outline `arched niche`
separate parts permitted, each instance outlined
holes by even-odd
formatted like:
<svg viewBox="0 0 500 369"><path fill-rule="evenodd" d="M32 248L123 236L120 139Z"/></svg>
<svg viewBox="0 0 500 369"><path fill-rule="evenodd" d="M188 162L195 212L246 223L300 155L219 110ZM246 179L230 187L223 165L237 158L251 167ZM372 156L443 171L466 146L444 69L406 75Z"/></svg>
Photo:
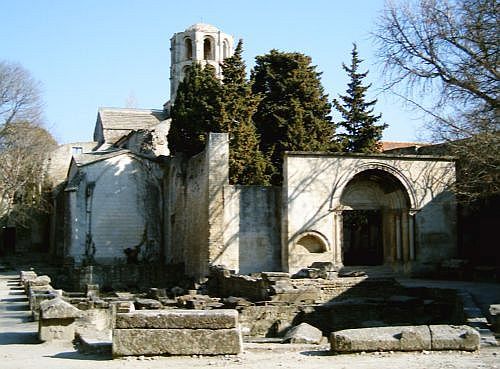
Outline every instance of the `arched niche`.
<svg viewBox="0 0 500 369"><path fill-rule="evenodd" d="M328 243L325 237L321 234L317 232L313 231L308 231L300 234L296 237L294 243L296 252L302 254L318 254L327 252L329 250Z"/></svg>

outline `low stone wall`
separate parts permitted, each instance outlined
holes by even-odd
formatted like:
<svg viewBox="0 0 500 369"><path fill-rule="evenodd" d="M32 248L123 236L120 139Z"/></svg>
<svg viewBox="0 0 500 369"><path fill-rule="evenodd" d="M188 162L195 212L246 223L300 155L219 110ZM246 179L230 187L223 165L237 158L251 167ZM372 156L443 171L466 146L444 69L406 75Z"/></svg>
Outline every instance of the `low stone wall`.
<svg viewBox="0 0 500 369"><path fill-rule="evenodd" d="M236 310L146 310L120 314L116 315L115 327L113 330L112 351L113 357L139 355L211 355L239 354L242 349L242 341L240 329L238 325L238 314Z"/></svg>

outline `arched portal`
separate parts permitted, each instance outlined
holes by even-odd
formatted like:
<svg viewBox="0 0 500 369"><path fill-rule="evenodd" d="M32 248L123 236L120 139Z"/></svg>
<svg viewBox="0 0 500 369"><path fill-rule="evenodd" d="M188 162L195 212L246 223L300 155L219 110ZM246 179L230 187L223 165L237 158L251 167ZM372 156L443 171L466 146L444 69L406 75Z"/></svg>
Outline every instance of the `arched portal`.
<svg viewBox="0 0 500 369"><path fill-rule="evenodd" d="M355 175L345 186L341 196L340 202L342 213L342 235L341 239L342 261L344 265L379 265L401 259L407 247L408 233L408 213L411 206L408 194L402 183L392 174L380 169L368 169Z"/></svg>

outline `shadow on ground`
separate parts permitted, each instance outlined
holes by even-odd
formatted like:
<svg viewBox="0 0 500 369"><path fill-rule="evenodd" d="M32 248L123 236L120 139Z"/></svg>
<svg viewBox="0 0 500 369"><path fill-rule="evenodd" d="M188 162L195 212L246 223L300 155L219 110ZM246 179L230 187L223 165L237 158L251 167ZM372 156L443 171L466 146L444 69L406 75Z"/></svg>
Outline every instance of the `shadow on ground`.
<svg viewBox="0 0 500 369"><path fill-rule="evenodd" d="M300 352L301 355L308 356L331 356L335 354L328 350L310 350L308 351L304 351Z"/></svg>
<svg viewBox="0 0 500 369"><path fill-rule="evenodd" d="M98 355L96 354L84 354L80 353L77 351L70 351L66 352L62 352L54 355L46 356L45 357L55 358L59 359L82 360L103 361L107 361L112 359L111 355L103 354Z"/></svg>
<svg viewBox="0 0 500 369"><path fill-rule="evenodd" d="M39 342L37 332L0 332L0 345L21 344L38 344Z"/></svg>

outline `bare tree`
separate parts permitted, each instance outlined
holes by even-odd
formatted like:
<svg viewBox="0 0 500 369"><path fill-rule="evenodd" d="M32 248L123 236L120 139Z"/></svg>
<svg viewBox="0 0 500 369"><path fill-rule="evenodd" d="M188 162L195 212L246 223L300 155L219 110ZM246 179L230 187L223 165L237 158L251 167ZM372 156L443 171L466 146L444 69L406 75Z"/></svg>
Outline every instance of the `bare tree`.
<svg viewBox="0 0 500 369"><path fill-rule="evenodd" d="M435 138L447 142L446 149L459 158L461 178L455 190L470 200L499 194L500 151L498 118L499 110L499 73L498 69L499 45L498 15L500 6L498 0L395 0L386 2L385 9L379 20L375 36L378 43L378 56L384 68L386 79L386 88L425 112L430 118Z"/></svg>
<svg viewBox="0 0 500 369"><path fill-rule="evenodd" d="M33 78L29 72L19 64L0 61L0 127L14 121L29 121L34 122L39 121L42 109L42 104L40 96L39 85Z"/></svg>
<svg viewBox="0 0 500 369"><path fill-rule="evenodd" d="M37 212L47 210L46 196L48 189L45 173L47 156L56 146L56 142L46 130L32 123L26 122L16 122L5 124L0 131L0 223L28 226L31 215Z"/></svg>
<svg viewBox="0 0 500 369"><path fill-rule="evenodd" d="M45 161L50 151L55 147L56 143L50 133L40 126L42 106L38 84L27 70L20 65L0 61L0 223L28 226L31 215L38 211L46 208L44 192L45 186Z"/></svg>

